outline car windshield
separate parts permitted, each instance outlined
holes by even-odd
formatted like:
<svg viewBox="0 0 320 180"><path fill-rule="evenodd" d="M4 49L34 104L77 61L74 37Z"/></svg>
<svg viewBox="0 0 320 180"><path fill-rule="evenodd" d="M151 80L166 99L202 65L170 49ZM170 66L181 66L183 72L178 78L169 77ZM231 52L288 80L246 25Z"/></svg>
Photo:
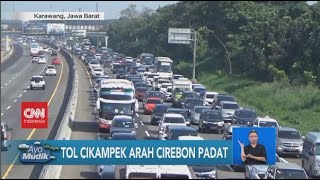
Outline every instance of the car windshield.
<svg viewBox="0 0 320 180"><path fill-rule="evenodd" d="M163 122L166 123L185 123L185 122L184 118L176 117L165 117Z"/></svg>
<svg viewBox="0 0 320 180"><path fill-rule="evenodd" d="M35 43L31 44L31 48L38 48L40 46L37 44L33 44Z"/></svg>
<svg viewBox="0 0 320 180"><path fill-rule="evenodd" d="M143 64L146 65L152 65L153 61L154 61L154 57L152 56L144 56L143 58L142 56L143 62Z"/></svg>
<svg viewBox="0 0 320 180"><path fill-rule="evenodd" d="M253 111L240 111L239 116L241 118L256 118L257 117L255 112Z"/></svg>
<svg viewBox="0 0 320 180"><path fill-rule="evenodd" d="M159 76L156 74L149 74L148 73L147 78L152 78L152 80L155 76Z"/></svg>
<svg viewBox="0 0 320 180"><path fill-rule="evenodd" d="M316 149L316 155L320 155L320 143L317 143L315 147Z"/></svg>
<svg viewBox="0 0 320 180"><path fill-rule="evenodd" d="M127 71L122 69L121 69L117 71L118 74L122 74L127 73Z"/></svg>
<svg viewBox="0 0 320 180"><path fill-rule="evenodd" d="M41 81L44 79L39 77L38 77L34 77L30 80L33 81L37 81L35 82Z"/></svg>
<svg viewBox="0 0 320 180"><path fill-rule="evenodd" d="M226 109L238 109L239 107L239 105L237 104L229 104L227 103L222 105L224 106L221 108Z"/></svg>
<svg viewBox="0 0 320 180"><path fill-rule="evenodd" d="M134 98L130 95L118 94L114 94L106 93L106 94L102 92L100 97L104 99L113 100L130 100Z"/></svg>
<svg viewBox="0 0 320 180"><path fill-rule="evenodd" d="M221 114L217 112L212 112L208 111L206 112L202 114L201 113L201 118L205 120L206 121L215 121L219 120L219 122L222 118L222 115Z"/></svg>
<svg viewBox="0 0 320 180"><path fill-rule="evenodd" d="M279 138L292 139L301 139L301 137L299 133L300 132L292 131L288 131L282 130L278 132L278 136Z"/></svg>
<svg viewBox="0 0 320 180"><path fill-rule="evenodd" d="M216 96L214 94L206 94L206 98L212 99Z"/></svg>
<svg viewBox="0 0 320 180"><path fill-rule="evenodd" d="M133 128L134 126L133 121L130 119L117 119L113 122L112 127L123 128Z"/></svg>
<svg viewBox="0 0 320 180"><path fill-rule="evenodd" d="M206 109L210 109L210 107L199 107L195 108L195 110L196 113L201 113L202 111L202 110Z"/></svg>
<svg viewBox="0 0 320 180"><path fill-rule="evenodd" d="M167 92L172 92L172 88L167 88Z"/></svg>
<svg viewBox="0 0 320 180"><path fill-rule="evenodd" d="M277 169L276 172L275 179L308 179L304 171L303 170L291 169Z"/></svg>
<svg viewBox="0 0 320 180"><path fill-rule="evenodd" d="M94 71L98 71L102 72L103 70L99 68L95 68Z"/></svg>
<svg viewBox="0 0 320 180"><path fill-rule="evenodd" d="M93 64L98 64L98 62L96 61L92 61L90 62L91 66Z"/></svg>
<svg viewBox="0 0 320 180"><path fill-rule="evenodd" d="M120 68L123 67L119 64L115 64L114 63L113 68Z"/></svg>
<svg viewBox="0 0 320 180"><path fill-rule="evenodd" d="M171 64L170 63L164 64L166 63L161 63L161 65L158 65L157 68L157 72L171 72Z"/></svg>
<svg viewBox="0 0 320 180"><path fill-rule="evenodd" d="M157 91L152 91L154 92L148 92L147 95L149 97L153 96L156 97L160 97L161 95L161 93Z"/></svg>
<svg viewBox="0 0 320 180"><path fill-rule="evenodd" d="M171 131L171 136L170 140L178 140L179 136L198 136L198 134L196 130L182 129L184 130L175 130Z"/></svg>
<svg viewBox="0 0 320 180"><path fill-rule="evenodd" d="M148 99L147 102L147 104L161 104L161 100L159 99Z"/></svg>
<svg viewBox="0 0 320 180"><path fill-rule="evenodd" d="M161 84L165 83L169 83L169 81L167 80L159 80L159 82L157 83Z"/></svg>
<svg viewBox="0 0 320 180"><path fill-rule="evenodd" d="M272 121L260 121L259 126L262 127L278 127L277 123Z"/></svg>
<svg viewBox="0 0 320 180"><path fill-rule="evenodd" d="M185 98L196 98L199 96L195 93L185 93L183 94Z"/></svg>
<svg viewBox="0 0 320 180"><path fill-rule="evenodd" d="M145 87L145 88L149 86L145 83L137 83L134 85L138 88L139 87Z"/></svg>
<svg viewBox="0 0 320 180"><path fill-rule="evenodd" d="M138 87L137 89L136 87L136 92L141 93L145 93L147 90L147 88L143 87Z"/></svg>
<svg viewBox="0 0 320 180"><path fill-rule="evenodd" d="M47 69L54 69L54 66L48 66Z"/></svg>
<svg viewBox="0 0 320 180"><path fill-rule="evenodd" d="M119 114L123 112L125 114L132 114L133 109L132 104L128 104L114 103L105 103L101 102L100 105L101 110L103 114L107 114L112 113Z"/></svg>
<svg viewBox="0 0 320 180"><path fill-rule="evenodd" d="M231 96L219 96L219 100L220 102L223 101L234 101L234 98Z"/></svg>
<svg viewBox="0 0 320 180"><path fill-rule="evenodd" d="M153 112L154 113L161 114L159 113L164 114L166 112L169 107L170 106L164 105L160 105L162 106L156 106Z"/></svg>
<svg viewBox="0 0 320 180"><path fill-rule="evenodd" d="M205 88L201 87L195 87L194 90L196 92L205 92L207 90Z"/></svg>

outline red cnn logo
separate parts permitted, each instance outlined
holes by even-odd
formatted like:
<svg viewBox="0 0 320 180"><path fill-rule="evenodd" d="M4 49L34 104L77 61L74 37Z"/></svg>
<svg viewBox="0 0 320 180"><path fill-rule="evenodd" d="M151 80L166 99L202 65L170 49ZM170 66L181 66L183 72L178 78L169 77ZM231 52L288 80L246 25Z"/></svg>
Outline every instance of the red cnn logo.
<svg viewBox="0 0 320 180"><path fill-rule="evenodd" d="M46 102L22 102L21 105L21 128L48 128L48 103Z"/></svg>

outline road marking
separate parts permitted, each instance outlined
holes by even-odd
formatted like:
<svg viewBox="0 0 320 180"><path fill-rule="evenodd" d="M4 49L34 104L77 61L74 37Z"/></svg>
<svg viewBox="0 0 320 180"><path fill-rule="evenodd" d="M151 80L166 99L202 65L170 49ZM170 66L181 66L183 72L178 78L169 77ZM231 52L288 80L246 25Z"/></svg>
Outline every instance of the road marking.
<svg viewBox="0 0 320 180"><path fill-rule="evenodd" d="M63 61L60 62L62 62L61 64L62 66L60 71L61 71L58 82L57 83L55 89L48 102L48 108L50 104L52 99L54 96L60 83L63 72ZM10 165L8 168L5 172L2 178L0 179L6 179L13 167L19 156L19 154L17 154L14 160ZM34 127L31 132L27 138L27 140L30 140L31 139L33 135L36 130ZM26 92L26 91L27 90L23 91Z"/></svg>
<svg viewBox="0 0 320 180"><path fill-rule="evenodd" d="M234 172L234 170L233 167L232 169L230 165L226 165L229 169L230 171Z"/></svg>
<svg viewBox="0 0 320 180"><path fill-rule="evenodd" d="M149 133L147 132L149 131L145 131L146 135L149 137L150 137Z"/></svg>
<svg viewBox="0 0 320 180"><path fill-rule="evenodd" d="M136 112L136 116L139 117L139 114L137 113Z"/></svg>
<svg viewBox="0 0 320 180"><path fill-rule="evenodd" d="M18 101L16 100L14 100L14 103Z"/></svg>
<svg viewBox="0 0 320 180"><path fill-rule="evenodd" d="M1 85L1 90L3 88Z"/></svg>
<svg viewBox="0 0 320 180"><path fill-rule="evenodd" d="M12 107L10 106L8 106L7 109L8 110Z"/></svg>
<svg viewBox="0 0 320 180"><path fill-rule="evenodd" d="M19 99L22 95L21 93L19 96Z"/></svg>
<svg viewBox="0 0 320 180"><path fill-rule="evenodd" d="M98 140L100 140L100 135L102 134L98 133Z"/></svg>
<svg viewBox="0 0 320 180"><path fill-rule="evenodd" d="M10 80L7 82L10 83L12 81Z"/></svg>
<svg viewBox="0 0 320 180"><path fill-rule="evenodd" d="M1 113L1 115L2 117L4 113Z"/></svg>
<svg viewBox="0 0 320 180"><path fill-rule="evenodd" d="M89 78L90 86L92 86L92 83L90 75L87 69L83 63L82 61L79 61L85 70Z"/></svg>
<svg viewBox="0 0 320 180"><path fill-rule="evenodd" d="M142 121L140 121L141 125L144 125Z"/></svg>
<svg viewBox="0 0 320 180"><path fill-rule="evenodd" d="M18 76L18 74L16 74L16 78ZM20 74L20 73L19 73Z"/></svg>
<svg viewBox="0 0 320 180"><path fill-rule="evenodd" d="M25 93L27 90L24 90Z"/></svg>
<svg viewBox="0 0 320 180"><path fill-rule="evenodd" d="M7 84L8 83L3 84L6 86Z"/></svg>

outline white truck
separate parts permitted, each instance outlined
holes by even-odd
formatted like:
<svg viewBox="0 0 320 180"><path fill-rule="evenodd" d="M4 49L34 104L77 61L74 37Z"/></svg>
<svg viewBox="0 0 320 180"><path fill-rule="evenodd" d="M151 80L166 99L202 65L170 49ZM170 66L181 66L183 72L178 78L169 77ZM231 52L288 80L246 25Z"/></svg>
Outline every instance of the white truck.
<svg viewBox="0 0 320 180"><path fill-rule="evenodd" d="M172 97L173 107L176 107L178 102L181 97L183 91L191 91L192 89L192 82L189 80L185 78L182 78L178 79L173 79L172 82Z"/></svg>

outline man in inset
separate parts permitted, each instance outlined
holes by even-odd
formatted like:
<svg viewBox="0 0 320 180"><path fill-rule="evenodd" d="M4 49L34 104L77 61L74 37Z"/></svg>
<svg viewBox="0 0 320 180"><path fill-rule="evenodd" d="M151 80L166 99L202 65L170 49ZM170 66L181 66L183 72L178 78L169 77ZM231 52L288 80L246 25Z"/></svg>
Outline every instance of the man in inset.
<svg viewBox="0 0 320 180"><path fill-rule="evenodd" d="M247 165L265 165L266 163L267 158L265 146L261 144L258 143L258 134L256 130L251 130L249 133L249 138L250 144L246 146L244 146L244 144L239 141L238 141L241 147L241 158L243 163Z"/></svg>

